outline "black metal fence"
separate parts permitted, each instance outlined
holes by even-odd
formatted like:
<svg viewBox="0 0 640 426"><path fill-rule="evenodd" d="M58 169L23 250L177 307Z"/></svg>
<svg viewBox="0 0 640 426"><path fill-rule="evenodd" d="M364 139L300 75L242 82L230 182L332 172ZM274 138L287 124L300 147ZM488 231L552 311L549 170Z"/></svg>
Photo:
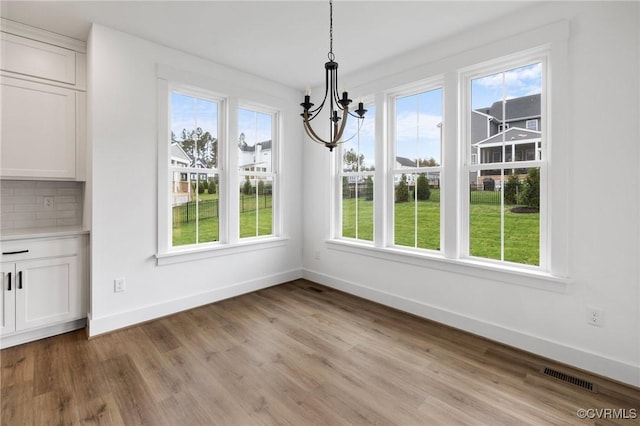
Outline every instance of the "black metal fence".
<svg viewBox="0 0 640 426"><path fill-rule="evenodd" d="M173 225L177 225L194 221L219 217L219 200L203 200L198 203L194 202L190 202L177 205L172 207L173 213L172 212ZM268 193L257 197L254 195L240 195L240 213L246 213L261 209L271 208L272 204L272 196Z"/></svg>

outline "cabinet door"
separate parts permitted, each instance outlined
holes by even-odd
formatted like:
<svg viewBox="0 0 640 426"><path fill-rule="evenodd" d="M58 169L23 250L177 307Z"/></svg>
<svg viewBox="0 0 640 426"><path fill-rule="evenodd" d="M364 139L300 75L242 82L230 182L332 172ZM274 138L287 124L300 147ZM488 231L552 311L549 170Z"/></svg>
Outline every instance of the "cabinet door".
<svg viewBox="0 0 640 426"><path fill-rule="evenodd" d="M2 263L0 266L0 275L2 278L2 287L0 305L0 335L2 334L9 333L15 330L15 296L16 292L15 285L15 263Z"/></svg>
<svg viewBox="0 0 640 426"><path fill-rule="evenodd" d="M1 33L2 42L0 51L2 56L1 66L3 70L69 84L76 84L76 56L74 51L35 40L6 33Z"/></svg>
<svg viewBox="0 0 640 426"><path fill-rule="evenodd" d="M82 318L82 295L78 273L78 256L65 257L16 262L16 331L75 319Z"/></svg>
<svg viewBox="0 0 640 426"><path fill-rule="evenodd" d="M0 79L0 91L2 116L1 141L2 157L0 163L2 177L69 178L74 178L76 171L76 94L73 90L6 77Z"/></svg>

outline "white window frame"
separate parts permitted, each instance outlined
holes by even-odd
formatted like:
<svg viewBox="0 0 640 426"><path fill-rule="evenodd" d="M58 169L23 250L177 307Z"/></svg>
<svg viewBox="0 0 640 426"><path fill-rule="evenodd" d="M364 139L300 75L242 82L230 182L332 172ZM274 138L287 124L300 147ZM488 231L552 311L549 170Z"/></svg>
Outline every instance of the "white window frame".
<svg viewBox="0 0 640 426"><path fill-rule="evenodd" d="M570 227L569 217L571 196L568 186L573 145L569 124L565 118L570 114L570 67L568 57L570 26L568 21L563 20L479 46L472 50L459 52L433 63L427 62L410 70L399 70L396 74L366 83L361 92L375 93L376 113L376 209L374 246L367 246L343 239L332 238L327 241L328 248L343 252L461 275L467 275L492 281L535 288L547 291L565 293L570 283L569 250L566 244ZM547 110L545 114L545 139L546 183L547 190L546 197L546 242L541 241L546 247L546 268L529 268L518 263L492 262L477 258L470 258L464 255L461 206L465 197L463 187L468 186L469 175L464 175L462 144L468 123L459 116L469 109L463 103L461 73L476 69L482 64L495 63L502 57L508 57L511 63L518 57L530 56L536 53L547 52ZM441 192L441 203L444 213L441 224L445 228L443 245L440 252L414 251L389 246L387 232L393 224L389 217L390 169L388 152L392 133L387 115L388 92L394 87L405 87L430 76L443 75L444 84L443 165L447 169L441 176L447 190ZM536 159L541 158L538 149Z"/></svg>
<svg viewBox="0 0 640 426"><path fill-rule="evenodd" d="M263 171L241 171L237 166L238 184L243 183L245 176L256 176L260 177L271 178L272 186L272 234L247 237L240 237L239 222L238 223L238 238L243 241L267 239L280 235L280 203L276 203L279 198L279 178L278 180L280 142L279 144L281 129L281 112L277 109L267 106L247 101L240 100L237 109L244 109L271 116L271 139L272 143L271 164L271 172ZM235 152L237 156L237 148Z"/></svg>
<svg viewBox="0 0 640 426"><path fill-rule="evenodd" d="M227 86L222 82L207 76L182 70L178 70L168 65L158 64L156 86L157 98L158 196L157 219L158 233L157 250L155 256L157 266L204 259L212 257L283 246L288 239L283 233L283 225L281 211L283 195L274 189L279 187L280 173L276 174L273 185L275 194L272 199L273 211L273 235L256 238L239 238L239 178L237 157L237 109L239 105L248 106L265 105L273 102L272 110L278 111L276 124L278 145L282 146L282 101L278 98L257 94L255 103L240 94L242 88L229 84L230 94L220 93L217 88ZM170 156L170 147L169 140L171 132L170 103L171 92L176 88L180 88L179 92L203 93L206 97L224 100L219 107L218 161L217 168L219 179L219 241L176 247L171 247L171 230L172 224L170 192L171 187ZM281 148L272 157L275 167L280 164ZM260 102L263 97L267 102Z"/></svg>
<svg viewBox="0 0 640 426"><path fill-rule="evenodd" d="M548 193L547 164L550 158L546 148L547 133L546 122L549 115L548 100L548 77L549 47L519 53L489 61L459 71L459 79L462 89L461 97L462 103L460 122L463 130L460 140L461 164L462 174L460 180L461 197L460 210L461 218L460 222L461 228L459 243L461 258L489 264L500 265L547 273L549 269L548 240ZM472 172L478 172L485 170L510 169L515 168L536 168L540 169L539 265L530 265L507 261L471 256L470 251L470 190L469 185L464 185L464 176L468 176ZM526 161L506 161L478 164L471 164L471 95L471 80L478 78L534 64L540 62L542 67L541 108L542 124L541 128L542 144L541 154L536 160ZM501 256L504 260L504 217L501 217ZM512 149L512 145L505 145L507 150L502 149L505 156L508 149ZM498 190L503 191L503 184ZM504 204L500 209L504 212Z"/></svg>
<svg viewBox="0 0 640 426"><path fill-rule="evenodd" d="M444 223L444 195L446 191L444 160L444 140L441 136L441 151L440 166L434 167L416 167L412 169L395 169L396 157L396 98L411 96L438 89L442 89L442 121L440 129L443 133L444 123L446 119L444 106L445 94L445 83L442 75L397 88L387 92L386 97L386 102L388 110L388 128L387 161L388 167L386 175L386 199L390 201L386 203L385 215L386 219L385 246L405 250L438 254L443 252L445 240ZM395 245L395 206L393 201L395 197L395 176L402 173L411 174L429 173L437 171L440 175L440 250L436 250Z"/></svg>
<svg viewBox="0 0 640 426"><path fill-rule="evenodd" d="M344 152L344 145L341 143L336 151L336 160L335 164L336 170L335 192L334 197L336 206L334 219L336 224L334 228L335 232L335 238L356 241L361 244L370 245L374 244L376 232L376 211L377 203L375 194L376 182L376 171L378 167L378 161L375 152L377 151L374 146L374 164L375 166L373 171L366 171L344 172L343 160ZM342 181L345 176L348 180L351 176L357 179L361 177L366 180L370 176L373 180L374 184L373 205L373 236L373 240L367 240L358 238L358 222L356 219L356 237L346 237L342 234L343 226L343 198L342 194L343 186ZM376 106L373 97L367 97L363 99L364 107L370 110ZM377 146L377 137L374 137L374 142ZM356 120L352 116L349 120ZM375 136L379 135L376 129ZM358 134L353 137L358 138ZM358 208L356 203L356 213ZM351 138L351 135L346 136Z"/></svg>

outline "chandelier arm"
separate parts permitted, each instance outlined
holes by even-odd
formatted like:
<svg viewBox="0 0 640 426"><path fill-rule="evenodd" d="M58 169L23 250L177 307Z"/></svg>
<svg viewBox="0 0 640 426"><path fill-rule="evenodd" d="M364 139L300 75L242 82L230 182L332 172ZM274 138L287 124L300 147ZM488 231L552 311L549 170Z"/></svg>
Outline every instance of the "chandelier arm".
<svg viewBox="0 0 640 426"><path fill-rule="evenodd" d="M312 141L316 143L325 145L328 144L324 141L320 140L318 140L310 133L308 128L307 125L304 125L305 131Z"/></svg>
<svg viewBox="0 0 640 426"><path fill-rule="evenodd" d="M308 121L305 118L304 122L304 126L307 133L313 140L319 143L327 144L331 144L331 142L328 142L319 137L311 127Z"/></svg>
<svg viewBox="0 0 640 426"><path fill-rule="evenodd" d="M341 138L346 126L347 116L349 111L348 110L348 106L344 108L343 113L342 123L341 123L339 131L336 135L333 143L341 143L343 142L339 142Z"/></svg>
<svg viewBox="0 0 640 426"><path fill-rule="evenodd" d="M358 131L352 135L352 136L347 139L340 141L340 144L348 142L354 139L359 133L362 127L363 123L363 121L361 120L359 120L358 125Z"/></svg>

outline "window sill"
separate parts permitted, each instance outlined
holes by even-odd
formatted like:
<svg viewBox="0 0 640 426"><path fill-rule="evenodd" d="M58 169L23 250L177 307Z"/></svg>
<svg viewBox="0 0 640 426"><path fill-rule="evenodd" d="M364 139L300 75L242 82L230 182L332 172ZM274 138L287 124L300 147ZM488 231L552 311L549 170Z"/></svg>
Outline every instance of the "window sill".
<svg viewBox="0 0 640 426"><path fill-rule="evenodd" d="M256 250L260 250L284 246L289 237L259 237L245 240L233 244L227 244L215 243L211 245L200 247L194 247L183 249L178 249L168 252L158 253L155 255L157 266L162 266L185 262L195 261L208 258L237 254Z"/></svg>
<svg viewBox="0 0 640 426"><path fill-rule="evenodd" d="M326 240L328 248L339 251L402 263L470 276L483 279L524 286L559 293L567 293L570 282L570 278L555 276L549 273L508 265L496 265L472 259L449 259L440 254L424 253L396 248L387 247L383 248L355 241L343 240Z"/></svg>

